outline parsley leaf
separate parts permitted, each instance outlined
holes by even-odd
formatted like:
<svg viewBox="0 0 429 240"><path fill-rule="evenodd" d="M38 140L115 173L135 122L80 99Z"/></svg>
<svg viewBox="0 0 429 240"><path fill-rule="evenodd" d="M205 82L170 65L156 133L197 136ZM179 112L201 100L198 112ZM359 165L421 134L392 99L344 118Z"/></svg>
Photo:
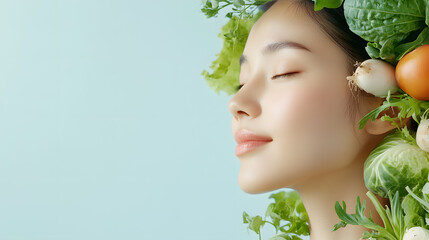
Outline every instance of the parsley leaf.
<svg viewBox="0 0 429 240"><path fill-rule="evenodd" d="M245 212L243 212L243 223L247 224L249 229L259 235L259 239L261 239L261 235L260 228L262 227L267 223L273 226L276 231L276 235L270 238L269 240L301 240L303 236L309 236L309 229L308 216L305 209L299 194L296 191L282 192L271 194L269 198L274 199L274 203L269 204L264 217L259 216L251 217Z"/></svg>
<svg viewBox="0 0 429 240"><path fill-rule="evenodd" d="M396 118L391 118L386 114L380 119L384 120L388 120L400 130L400 127L397 125L396 120L399 120L402 126L402 119L412 117L419 124L422 115L429 107L429 101L423 101L413 98L404 92L399 88L399 93L391 96L390 91L382 105L373 110L364 116L359 122L359 129L363 129L367 121L370 120L374 121L382 112L390 108L398 107L399 112Z"/></svg>

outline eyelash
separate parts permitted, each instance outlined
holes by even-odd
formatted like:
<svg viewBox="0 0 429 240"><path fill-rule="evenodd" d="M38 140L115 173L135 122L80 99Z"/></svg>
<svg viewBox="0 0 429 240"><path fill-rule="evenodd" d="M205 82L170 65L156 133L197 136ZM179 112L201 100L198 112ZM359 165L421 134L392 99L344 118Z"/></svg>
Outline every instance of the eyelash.
<svg viewBox="0 0 429 240"><path fill-rule="evenodd" d="M283 74L273 76L271 79L281 78L286 77L290 77L294 76L299 73L301 73L297 71L295 72L291 72Z"/></svg>
<svg viewBox="0 0 429 240"><path fill-rule="evenodd" d="M273 79L288 77L292 77L298 74L299 73L301 72L296 71L298 72L283 73L285 74L276 75L270 78ZM244 85L245 84L241 84L237 87L238 89L239 91Z"/></svg>

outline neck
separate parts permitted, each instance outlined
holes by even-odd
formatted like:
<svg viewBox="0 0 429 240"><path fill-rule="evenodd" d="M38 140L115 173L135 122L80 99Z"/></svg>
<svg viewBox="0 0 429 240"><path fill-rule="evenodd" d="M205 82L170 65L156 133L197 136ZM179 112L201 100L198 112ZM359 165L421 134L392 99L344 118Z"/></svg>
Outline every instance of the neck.
<svg viewBox="0 0 429 240"><path fill-rule="evenodd" d="M371 211L374 222L383 226L382 222L370 200L366 195L367 189L364 184L363 175L363 167L364 159L359 159L351 164L343 168L326 174L316 179L310 179L296 186L296 190L299 192L302 199L310 220L310 236L311 240L325 240L332 239L353 240L360 239L364 231L369 230L359 226L349 225L334 232L330 232L334 225L340 221L334 210L334 206L336 201L340 202L345 201L348 208L348 213L354 213L354 207L356 204L357 195L360 197L361 202L365 200L366 204L365 216L369 216L369 211ZM383 207L386 203L385 199L379 199Z"/></svg>

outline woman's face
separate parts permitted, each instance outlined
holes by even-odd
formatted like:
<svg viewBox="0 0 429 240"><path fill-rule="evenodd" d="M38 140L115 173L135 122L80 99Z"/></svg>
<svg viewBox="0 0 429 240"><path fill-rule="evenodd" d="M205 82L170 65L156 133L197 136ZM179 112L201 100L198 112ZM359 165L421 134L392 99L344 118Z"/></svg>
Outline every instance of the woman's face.
<svg viewBox="0 0 429 240"><path fill-rule="evenodd" d="M359 133L355 136L356 124L346 114L347 103L350 92L346 78L349 74L346 54L336 45L308 15L305 11L287 1L278 1L256 22L251 31L246 44L241 63L240 84L245 84L230 101L228 106L232 114L232 129L234 134L241 129L249 130L257 135L271 138L271 141L238 155L241 162L239 177L239 185L246 193L259 193L300 184L310 179L339 169L351 163L360 150Z"/></svg>

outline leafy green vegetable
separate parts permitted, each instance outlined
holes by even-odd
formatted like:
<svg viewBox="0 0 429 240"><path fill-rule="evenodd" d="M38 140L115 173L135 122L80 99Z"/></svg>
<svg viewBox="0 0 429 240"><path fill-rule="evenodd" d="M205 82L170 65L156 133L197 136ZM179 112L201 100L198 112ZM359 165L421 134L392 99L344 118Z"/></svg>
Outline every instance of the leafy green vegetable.
<svg viewBox="0 0 429 240"><path fill-rule="evenodd" d="M402 131L396 130L389 133L369 155L364 165L364 179L366 187L373 192L383 197L387 197L389 193L393 193L398 191L401 197L407 194L405 186L423 186L428 177L429 167L429 154L419 148L414 137L415 133L410 133L406 127Z"/></svg>
<svg viewBox="0 0 429 240"><path fill-rule="evenodd" d="M220 53L215 56L219 57L214 61L212 63L210 67L213 71L211 74L205 70L201 73L205 78L209 86L219 94L220 89L230 95L236 93L239 86L239 78L240 68L239 59L243 52L246 41L251 28L256 20L263 14L261 12L250 19L242 19L234 15L227 24L223 26L221 32L218 36L223 39L223 47Z"/></svg>
<svg viewBox="0 0 429 240"><path fill-rule="evenodd" d="M405 215L404 220L406 228L407 229L408 229L415 226L423 226L425 225L425 221L424 217L425 215L425 211L418 201L411 195L409 194L405 196L401 204L403 210ZM408 186L406 188L408 192L412 192L411 191ZM417 187L415 187L415 189L420 189Z"/></svg>
<svg viewBox="0 0 429 240"><path fill-rule="evenodd" d="M210 18L218 16L220 10L232 8L225 16L231 20L223 26L220 33L218 35L223 41L223 46L220 53L216 54L217 59L213 61L210 67L214 72L212 74L205 70L201 73L205 78L209 86L217 93L223 91L229 95L236 93L238 91L239 83L239 75L240 69L239 60L244 49L245 44L251 28L258 18L262 15L262 11L256 11L259 6L269 1L270 0L202 0L203 6L201 10L206 16L208 18Z"/></svg>
<svg viewBox="0 0 429 240"><path fill-rule="evenodd" d="M351 31L358 35L369 42L366 49L371 58L381 58L395 65L404 54L422 45L429 43L429 33L426 29L429 21L428 12L425 10L429 8L427 0L415 0L411 1L401 0L344 0L344 12L346 19Z"/></svg>
<svg viewBox="0 0 429 240"><path fill-rule="evenodd" d="M270 203L266 211L264 219L260 216L251 217L245 212L243 212L243 223L248 224L248 228L258 234L261 240L261 234L260 229L267 223L271 224L276 229L276 235L270 238L270 240L301 240L301 236L309 236L309 232L308 217L301 199L299 195L296 191L292 191L286 192L282 191L274 194L271 194L269 198L274 199L275 203Z"/></svg>
<svg viewBox="0 0 429 240"><path fill-rule="evenodd" d="M354 225L359 225L374 231L371 232L363 232L362 239L373 238L377 239L396 240L401 240L405 230L403 210L401 209L399 192L397 192L393 195L389 194L389 199L391 203L391 211L387 205L385 209L383 208L373 193L368 190L367 195L375 206L377 212L383 220L384 228L374 222L371 216L367 217L364 215L365 205L365 200L362 205L358 196L355 214L348 214L346 210L346 203L343 201L342 207L337 200L335 206L335 210L341 221L335 225L332 231L336 231L340 228L345 227L349 224Z"/></svg>
<svg viewBox="0 0 429 240"><path fill-rule="evenodd" d="M399 120L402 126L402 119L412 117L419 124L422 115L429 107L429 101L421 101L413 98L400 89L399 90L399 94L391 95L389 91L389 93L382 105L373 110L364 116L359 122L359 129L363 129L365 125L368 120L374 120L384 111L390 108L398 107L399 112L396 118L391 118L385 114L383 120L388 120L392 122L395 126L396 124L395 120ZM396 129L401 129L398 125Z"/></svg>
<svg viewBox="0 0 429 240"><path fill-rule="evenodd" d="M423 30L414 41L406 43L399 45L394 49L396 57L395 62L398 62L406 53L410 52L420 46L427 44L429 44L429 27L427 27L423 29Z"/></svg>
<svg viewBox="0 0 429 240"><path fill-rule="evenodd" d="M428 183L427 182L423 189L423 199L418 196L415 194L414 194L412 190L407 186L406 189L413 198L418 201L427 212L429 212L429 198L428 194L429 194L427 191L428 185L427 185Z"/></svg>
<svg viewBox="0 0 429 240"><path fill-rule="evenodd" d="M243 223L247 223L248 225L248 229L252 230L260 236L261 239L260 227L264 226L265 222L262 218L261 216L250 217L246 212L243 212Z"/></svg>
<svg viewBox="0 0 429 240"><path fill-rule="evenodd" d="M420 207L426 211L426 220L425 218L426 225L429 225L429 177L428 175L428 180L422 189L418 189L422 191L417 192L417 194L415 193L414 192L415 189L411 190L408 185L406 188L407 191L413 199L414 201L418 202L419 205L420 203ZM419 209L415 206L413 206L413 210ZM421 212L417 215L421 216L425 215L421 213ZM418 225L416 226L420 226L422 225ZM418 219L421 220L421 218Z"/></svg>
<svg viewBox="0 0 429 240"><path fill-rule="evenodd" d="M318 11L324 8L324 7L329 8L337 8L341 6L343 1L344 0L313 0L315 4L314 9L316 11Z"/></svg>
<svg viewBox="0 0 429 240"><path fill-rule="evenodd" d="M253 17L253 14L257 8L259 6L270 1L271 0L202 0L203 8L202 6L201 11L205 14L207 18L217 17L220 10L227 8L233 8L225 16L229 18L236 16L244 19Z"/></svg>

